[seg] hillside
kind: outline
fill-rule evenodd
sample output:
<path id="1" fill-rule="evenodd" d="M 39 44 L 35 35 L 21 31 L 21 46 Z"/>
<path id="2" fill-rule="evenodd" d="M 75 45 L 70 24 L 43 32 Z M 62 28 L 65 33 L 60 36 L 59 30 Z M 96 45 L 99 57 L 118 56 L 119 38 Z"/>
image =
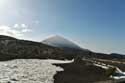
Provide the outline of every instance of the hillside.
<path id="1" fill-rule="evenodd" d="M 4 60 L 17 59 L 23 59 L 21 58 L 26 59 L 31 58 L 44 59 L 48 58 L 55 59 L 61 59 L 63 54 L 64 54 L 62 49 L 46 45 L 39 42 L 28 41 L 26 40 L 21 40 L 11 37 L 0 35 L 0 60 Z"/>
<path id="2" fill-rule="evenodd" d="M 42 43 L 55 47 L 63 48 L 76 49 L 81 50 L 82 48 L 76 44 L 69 40 L 60 36 L 56 35 L 49 37 L 46 39 L 42 41 Z"/>
<path id="3" fill-rule="evenodd" d="M 79 58 L 82 59 L 83 57 L 92 58 L 110 59 L 118 58 L 119 57 L 108 55 L 109 54 L 97 53 L 87 50 L 81 49 L 75 49 L 73 48 L 75 45 L 71 48 L 63 48 L 52 46 L 46 44 L 40 43 L 42 42 L 37 42 L 25 40 L 22 40 L 7 36 L 1 35 L 0 36 L 0 60 L 4 60 L 19 59 L 62 59 L 60 60 L 65 59 L 71 59 L 75 58 L 75 59 Z M 69 44 L 72 45 L 72 44 L 73 43 Z M 60 43 L 61 45 L 61 42 Z"/>

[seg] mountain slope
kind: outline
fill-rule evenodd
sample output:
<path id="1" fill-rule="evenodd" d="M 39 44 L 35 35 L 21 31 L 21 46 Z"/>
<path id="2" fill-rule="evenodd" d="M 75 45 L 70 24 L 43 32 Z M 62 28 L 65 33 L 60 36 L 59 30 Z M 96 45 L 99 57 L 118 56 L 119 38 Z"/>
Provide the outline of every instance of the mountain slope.
<path id="1" fill-rule="evenodd" d="M 19 59 L 62 59 L 60 60 L 65 59 L 73 59 L 73 58 L 78 60 L 84 58 L 82 57 L 93 58 L 110 59 L 116 58 L 116 57 L 106 54 L 92 52 L 88 50 L 85 50 L 81 48 L 73 43 L 70 43 L 70 41 L 66 40 L 61 38 L 61 42 L 60 43 L 60 37 L 56 37 L 59 41 L 56 43 L 54 43 L 59 45 L 60 46 L 64 46 L 59 48 L 55 46 L 54 47 L 52 46 L 47 45 L 49 44 L 44 44 L 40 42 L 36 42 L 25 40 L 20 40 L 12 37 L 0 35 L 0 60 L 4 60 Z M 65 42 L 66 41 L 66 44 Z M 68 44 L 67 42 L 68 41 Z M 65 43 L 62 43 L 63 42 Z"/>
<path id="2" fill-rule="evenodd" d="M 62 59 L 63 55 L 64 55 L 64 51 L 62 49 L 50 46 L 43 44 L 40 42 L 36 42 L 24 40 L 20 40 L 12 37 L 0 35 L 0 60 L 4 60 L 17 59 L 21 59 L 19 58 L 26 59 L 32 58 L 43 59 L 47 58 L 54 59 Z"/>
<path id="3" fill-rule="evenodd" d="M 84 49 L 79 46 L 71 41 L 68 40 L 60 36 L 56 35 L 51 37 L 50 37 L 42 41 L 42 43 L 52 46 L 66 49 L 70 49 L 81 50 L 86 50 L 88 49 Z"/>
<path id="4" fill-rule="evenodd" d="M 69 53 L 69 54 L 74 56 L 81 55 L 78 57 L 82 58 L 80 57 L 94 58 L 108 59 L 117 58 L 115 57 L 107 54 L 101 53 L 99 53 L 93 52 L 87 49 L 82 48 L 76 44 L 71 41 L 68 40 L 60 36 L 56 35 L 54 36 L 52 36 L 42 41 L 42 43 L 47 44 L 45 45 L 49 45 L 55 47 L 61 48 L 65 50 L 65 52 Z"/>
<path id="5" fill-rule="evenodd" d="M 125 58 L 125 55 L 116 53 L 111 53 L 110 55 L 117 58 Z"/>

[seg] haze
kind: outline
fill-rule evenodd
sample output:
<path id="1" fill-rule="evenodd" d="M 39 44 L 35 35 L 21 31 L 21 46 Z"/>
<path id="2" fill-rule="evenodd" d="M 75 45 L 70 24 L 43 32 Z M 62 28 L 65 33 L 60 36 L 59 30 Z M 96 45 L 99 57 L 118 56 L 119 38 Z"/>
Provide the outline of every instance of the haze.
<path id="1" fill-rule="evenodd" d="M 125 54 L 125 46 L 124 41 L 125 43 L 125 36 L 124 38 L 125 32 L 125 10 L 124 12 L 125 6 L 125 1 L 123 0 L 0 0 L 0 34 L 12 36 L 23 39 L 27 39 L 37 41 L 41 41 L 48 36 L 53 35 L 60 35 L 64 37 L 73 41 L 81 46 L 81 47 L 92 50 L 92 51 L 108 53 L 114 52 L 117 53 L 121 53 Z"/>

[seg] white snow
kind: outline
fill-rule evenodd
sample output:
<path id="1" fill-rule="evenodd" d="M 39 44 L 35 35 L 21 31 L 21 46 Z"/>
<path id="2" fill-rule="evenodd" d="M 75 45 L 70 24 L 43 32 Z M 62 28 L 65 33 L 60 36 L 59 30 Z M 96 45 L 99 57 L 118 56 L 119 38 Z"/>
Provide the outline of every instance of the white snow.
<path id="1" fill-rule="evenodd" d="M 100 67 L 104 69 L 108 69 L 109 67 L 103 65 L 95 64 L 94 63 L 95 66 Z"/>
<path id="2" fill-rule="evenodd" d="M 116 73 L 121 74 L 121 75 L 116 76 L 112 76 L 110 77 L 117 80 L 121 79 L 124 79 L 125 82 L 125 72 L 122 71 L 118 68 L 116 68 Z"/>
<path id="3" fill-rule="evenodd" d="M 73 62 L 73 60 L 71 61 L 67 61 L 51 60 L 47 60 L 31 59 L 18 59 L 16 60 L 8 61 L 0 62 L 0 83 L 53 83 L 54 80 L 53 77 L 56 73 L 58 71 L 62 71 L 64 70 L 60 67 L 57 67 L 51 64 L 54 63 L 69 63 Z"/>
<path id="4" fill-rule="evenodd" d="M 116 80 L 125 79 L 125 76 L 112 76 L 110 77 Z"/>
<path id="5" fill-rule="evenodd" d="M 48 62 L 54 64 L 58 63 L 59 64 L 70 63 L 74 62 L 74 58 L 73 60 L 58 60 L 50 59 L 46 59 L 48 60 L 44 60 L 42 61 Z"/>
<path id="6" fill-rule="evenodd" d="M 115 76 L 111 75 L 110 78 L 112 78 L 116 80 L 121 80 L 121 79 L 125 81 L 125 72 L 121 71 L 117 66 L 116 69 L 115 73 L 120 74 L 120 75 Z M 104 69 L 110 69 L 108 68 L 112 67 L 114 66 L 103 64 L 105 63 L 98 63 L 97 65 L 97 62 L 93 64 L 96 65 L 94 66 L 100 67 Z"/>

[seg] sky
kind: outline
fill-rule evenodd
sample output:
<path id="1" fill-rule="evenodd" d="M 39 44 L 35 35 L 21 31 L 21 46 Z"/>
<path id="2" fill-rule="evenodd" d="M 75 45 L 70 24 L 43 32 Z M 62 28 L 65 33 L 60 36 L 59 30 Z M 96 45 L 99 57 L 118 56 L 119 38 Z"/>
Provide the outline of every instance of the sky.
<path id="1" fill-rule="evenodd" d="M 111 53 L 120 53 L 125 54 L 125 43 L 124 45 L 125 39 L 125 4 L 125 0 L 0 0 L 0 34 L 3 35 L 7 35 L 15 37 L 21 39 L 37 41 L 41 41 L 45 38 L 51 35 L 59 35 L 64 37 L 74 42 L 80 46 L 84 48 L 89 49 L 96 52 Z"/>

